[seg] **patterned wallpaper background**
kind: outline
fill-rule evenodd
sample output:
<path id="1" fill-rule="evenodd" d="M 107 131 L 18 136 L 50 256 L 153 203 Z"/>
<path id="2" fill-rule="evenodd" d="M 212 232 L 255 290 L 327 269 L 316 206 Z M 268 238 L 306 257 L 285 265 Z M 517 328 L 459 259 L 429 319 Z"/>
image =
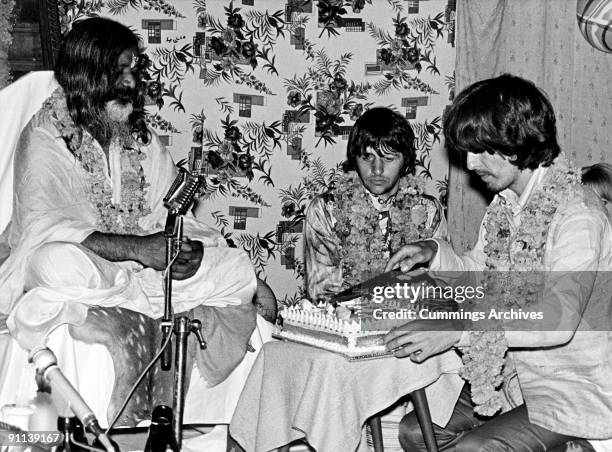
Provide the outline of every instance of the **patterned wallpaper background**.
<path id="1" fill-rule="evenodd" d="M 268 282 L 281 302 L 292 303 L 300 297 L 303 286 L 302 231 L 304 214 L 311 197 L 327 189 L 345 155 L 348 130 L 363 111 L 374 106 L 389 106 L 409 118 L 417 137 L 417 172 L 429 180 L 429 191 L 447 203 L 448 160 L 441 144 L 441 115 L 454 94 L 455 36 L 455 0 L 207 0 L 59 0 L 63 32 L 78 18 L 95 15 L 109 17 L 132 27 L 141 37 L 151 60 L 152 92 L 164 102 L 149 107 L 149 121 L 177 161 L 188 156 L 191 149 L 202 149 L 208 178 L 195 214 L 203 221 L 216 226 L 230 242 L 248 252 L 259 276 Z"/>

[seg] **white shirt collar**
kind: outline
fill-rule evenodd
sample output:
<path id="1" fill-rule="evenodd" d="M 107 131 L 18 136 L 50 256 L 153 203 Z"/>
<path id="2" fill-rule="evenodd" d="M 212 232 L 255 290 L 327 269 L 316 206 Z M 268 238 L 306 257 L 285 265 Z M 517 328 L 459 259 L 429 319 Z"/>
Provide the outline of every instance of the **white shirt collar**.
<path id="1" fill-rule="evenodd" d="M 513 216 L 517 216 L 520 213 L 527 203 L 535 188 L 540 185 L 549 168 L 541 166 L 534 170 L 525 188 L 520 197 L 511 189 L 506 189 L 497 194 L 500 197 L 510 205 Z"/>
<path id="2" fill-rule="evenodd" d="M 368 194 L 370 198 L 375 209 L 379 211 L 384 209 L 384 204 L 379 202 L 378 197 L 375 195 L 369 192 L 368 193 Z"/>
<path id="3" fill-rule="evenodd" d="M 384 211 L 389 210 L 390 204 L 391 204 L 391 200 L 396 196 L 394 195 L 390 196 L 387 201 L 386 203 L 379 200 L 379 196 L 375 195 L 368 191 L 368 195 L 369 195 L 372 201 L 373 205 L 377 211 Z"/>

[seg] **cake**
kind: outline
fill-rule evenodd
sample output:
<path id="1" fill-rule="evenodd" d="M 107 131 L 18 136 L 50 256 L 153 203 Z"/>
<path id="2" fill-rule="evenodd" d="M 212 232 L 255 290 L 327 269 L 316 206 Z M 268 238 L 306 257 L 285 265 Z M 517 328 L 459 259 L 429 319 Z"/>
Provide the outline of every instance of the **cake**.
<path id="1" fill-rule="evenodd" d="M 457 311 L 457 304 L 452 300 L 429 297 L 422 297 L 415 301 L 408 301 L 404 299 L 392 298 L 374 302 L 371 295 L 366 292 L 363 296 L 335 304 L 325 303 L 316 306 L 304 299 L 298 306 L 286 308 L 281 312 L 274 337 L 308 345 L 342 354 L 350 359 L 363 359 L 391 355 L 384 343 L 384 337 L 392 329 L 403 325 L 410 320 L 419 318 L 417 314 L 424 311 Z M 408 315 L 410 313 L 415 315 L 406 317 L 385 318 L 375 315 L 375 311 Z"/>
<path id="2" fill-rule="evenodd" d="M 366 325 L 367 321 L 353 314 L 344 307 L 335 308 L 321 306 L 311 309 L 304 309 L 300 307 L 291 307 L 284 310 L 281 314 L 282 320 L 277 327 L 275 337 L 309 345 L 345 355 L 350 358 L 362 358 L 380 356 L 389 354 L 384 344 L 384 337 L 388 331 L 380 331 L 372 330 Z"/>

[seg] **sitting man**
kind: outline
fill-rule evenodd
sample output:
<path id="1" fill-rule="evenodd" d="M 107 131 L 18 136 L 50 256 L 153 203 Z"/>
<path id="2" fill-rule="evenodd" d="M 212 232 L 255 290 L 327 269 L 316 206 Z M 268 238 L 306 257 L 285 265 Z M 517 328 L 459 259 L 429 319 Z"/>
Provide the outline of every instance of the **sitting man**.
<path id="1" fill-rule="evenodd" d="M 524 300 L 536 299 L 538 309 L 555 321 L 544 330 L 541 323 L 521 331 L 506 327 L 502 330 L 466 331 L 458 320 L 416 320 L 390 332 L 386 339 L 388 348 L 398 357 L 408 357 L 417 363 L 455 346 L 462 350 L 464 365 L 461 373 L 469 382 L 475 408 L 464 391 L 447 426 L 434 428 L 441 450 L 470 451 L 550 451 L 575 438 L 598 439 L 612 437 L 612 338 L 608 324 L 610 319 L 609 275 L 612 263 L 612 229 L 602 205 L 591 190 L 585 190 L 580 183 L 580 171 L 570 165 L 557 144 L 554 111 L 544 94 L 530 82 L 509 74 L 472 84 L 457 96 L 445 119 L 445 136 L 448 149 L 467 153 L 467 167 L 476 173 L 496 195 L 485 214 L 475 248 L 459 257 L 445 241 L 429 240 L 407 245 L 391 258 L 386 268 L 400 267 L 405 271 L 417 264 L 429 264 L 431 270 L 487 271 L 489 276 L 505 274 L 511 279 L 539 273 L 542 277 L 544 291 L 539 299 L 531 297 L 529 284 L 515 286 L 500 299 L 514 301 L 513 309 L 528 307 Z M 497 414 L 502 405 L 499 373 L 505 358 L 514 362 L 524 403 Z M 400 441 L 405 450 L 425 450 L 416 418 L 409 414 L 402 421 Z M 474 411 L 488 417 L 475 416 Z"/>
<path id="2" fill-rule="evenodd" d="M 306 285 L 309 297 L 313 301 L 329 298 L 342 290 L 382 271 L 389 256 L 389 252 L 416 240 L 434 237 L 446 237 L 446 223 L 441 205 L 436 198 L 424 194 L 425 181 L 413 175 L 415 163 L 414 133 L 408 121 L 401 115 L 387 108 L 378 107 L 366 111 L 355 123 L 349 135 L 346 160 L 343 166 L 344 173 L 335 184 L 335 189 L 314 198 L 307 211 L 305 225 L 305 253 Z"/>
<path id="3" fill-rule="evenodd" d="M 610 219 L 611 217 L 610 212 L 612 212 L 612 165 L 608 163 L 603 162 L 584 167 L 582 167 L 582 181 L 584 185 L 592 188 L 600 198 L 608 211 Z"/>
<path id="4" fill-rule="evenodd" d="M 43 344 L 48 334 L 61 324 L 83 325 L 90 306 L 121 307 L 154 318 L 162 317 L 164 309 L 162 272 L 166 267 L 164 228 L 167 212 L 162 199 L 175 178 L 176 168 L 169 154 L 145 122 L 143 73 L 137 36 L 126 27 L 109 19 L 94 18 L 75 23 L 60 49 L 55 70 L 56 89 L 24 129 L 15 153 L 14 205 L 8 235 L 10 254 L 0 269 L 0 314 L 10 315 L 7 323 L 12 334 L 26 350 Z M 201 319 L 209 328 L 202 332 L 210 345 L 205 352 L 217 357 L 206 362 L 222 363 L 213 377 L 203 374 L 209 384 L 219 383 L 242 361 L 256 323 L 256 310 L 252 302 L 258 284 L 251 263 L 244 251 L 227 247 L 220 233 L 186 215 L 182 248 L 173 266 L 172 308 L 176 313 L 204 307 L 209 315 Z"/>

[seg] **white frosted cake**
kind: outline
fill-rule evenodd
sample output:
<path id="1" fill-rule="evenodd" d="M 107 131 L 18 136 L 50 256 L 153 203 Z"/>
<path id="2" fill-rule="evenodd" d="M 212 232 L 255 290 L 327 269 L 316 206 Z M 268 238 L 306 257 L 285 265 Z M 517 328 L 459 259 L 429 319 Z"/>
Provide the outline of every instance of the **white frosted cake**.
<path id="1" fill-rule="evenodd" d="M 336 310 L 318 308 L 307 310 L 297 307 L 290 307 L 281 312 L 282 324 L 277 327 L 276 336 L 280 338 L 309 345 L 345 355 L 351 358 L 365 358 L 386 355 L 388 353 L 383 341 L 386 331 L 368 331 L 363 320 L 357 317 L 345 320 L 338 317 Z"/>

